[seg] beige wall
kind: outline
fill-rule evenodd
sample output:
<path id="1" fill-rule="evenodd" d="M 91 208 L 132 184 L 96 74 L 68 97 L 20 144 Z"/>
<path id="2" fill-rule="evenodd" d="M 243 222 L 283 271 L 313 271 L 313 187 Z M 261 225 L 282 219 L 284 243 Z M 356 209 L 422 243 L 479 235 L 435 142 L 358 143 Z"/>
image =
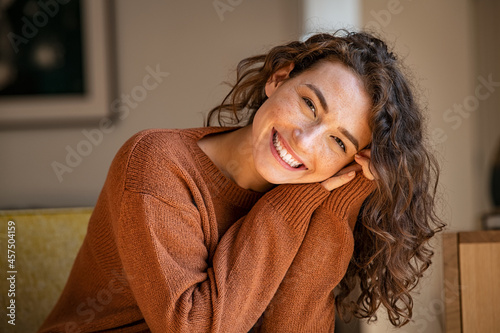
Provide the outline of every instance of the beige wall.
<path id="1" fill-rule="evenodd" d="M 161 71 L 168 72 L 169 76 L 128 114 L 127 118 L 116 124 L 112 132 L 105 135 L 102 141 L 71 173 L 63 174 L 61 183 L 50 166 L 53 160 L 65 164 L 66 146 L 76 147 L 79 142 L 86 139 L 81 130 L 97 128 L 97 124 L 83 127 L 63 128 L 52 128 L 0 131 L 0 209 L 81 206 L 94 205 L 113 156 L 126 139 L 139 130 L 155 127 L 181 128 L 202 126 L 204 113 L 219 102 L 228 90 L 221 82 L 234 77 L 230 71 L 234 69 L 238 61 L 253 54 L 262 52 L 274 44 L 299 37 L 301 23 L 299 17 L 299 0 L 283 0 L 269 1 L 219 0 L 230 7 L 219 15 L 211 1 L 144 1 L 120 0 L 115 2 L 117 25 L 117 50 L 118 94 L 130 94 L 134 86 L 141 85 L 148 65 L 153 68 L 158 64 Z"/>

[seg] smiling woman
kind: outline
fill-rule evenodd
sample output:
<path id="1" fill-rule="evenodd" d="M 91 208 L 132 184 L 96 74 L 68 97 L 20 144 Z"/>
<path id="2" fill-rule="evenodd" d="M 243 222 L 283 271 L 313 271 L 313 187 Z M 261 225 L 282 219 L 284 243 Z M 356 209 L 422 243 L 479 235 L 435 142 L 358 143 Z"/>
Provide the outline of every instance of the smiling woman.
<path id="1" fill-rule="evenodd" d="M 361 168 L 365 177 L 375 181 L 376 188 L 364 202 L 358 216 L 353 236 L 356 244 L 347 272 L 338 287 L 335 301 L 341 317 L 374 318 L 377 309 L 383 303 L 394 326 L 403 326 L 411 319 L 413 305 L 410 291 L 415 288 L 423 272 L 429 267 L 433 253 L 427 242 L 445 226 L 435 214 L 434 201 L 439 171 L 437 162 L 426 146 L 423 114 L 413 97 L 411 84 L 406 78 L 396 57 L 381 40 L 369 34 L 339 31 L 335 34 L 317 34 L 302 42 L 297 41 L 275 47 L 267 53 L 242 60 L 237 67 L 237 82 L 221 104 L 209 112 L 207 125 L 217 119 L 219 124 L 248 124 L 254 128 L 260 128 L 261 118 L 268 119 L 274 135 L 283 142 L 290 156 L 280 153 L 281 164 L 293 166 L 290 161 L 303 164 L 294 174 L 282 172 L 263 157 L 255 167 L 260 170 L 277 170 L 266 172 L 271 184 L 319 182 L 330 191 L 352 180 L 347 176 Z M 361 293 L 354 302 L 347 299 L 356 287 L 360 287 Z M 310 174 L 306 163 L 312 163 L 312 170 L 320 172 Z M 273 318 L 274 328 L 279 327 L 277 318 Z M 358 164 L 358 168 L 353 168 L 352 159 Z M 295 298 L 290 291 L 290 299 Z"/>
<path id="2" fill-rule="evenodd" d="M 427 241 L 443 227 L 434 214 L 434 196 L 437 166 L 424 145 L 422 115 L 394 56 L 382 41 L 368 34 L 343 32 L 336 34 L 318 34 L 303 42 L 294 42 L 273 48 L 269 53 L 243 60 L 238 67 L 236 84 L 221 104 L 208 114 L 207 124 L 216 117 L 222 126 L 179 130 L 154 129 L 140 132 L 127 141 L 115 157 L 89 224 L 88 232 L 61 297 L 40 332 L 80 331 L 263 332 L 333 332 L 336 307 L 342 317 L 372 318 L 381 304 L 385 305 L 393 325 L 400 326 L 410 321 L 413 305 L 410 293 L 430 264 L 432 255 Z M 103 299 L 106 288 L 114 283 L 118 272 L 124 288 Z M 92 317 L 82 315 L 82 306 L 93 300 L 96 311 Z M 348 298 L 358 286 L 361 292 L 353 302 Z"/>

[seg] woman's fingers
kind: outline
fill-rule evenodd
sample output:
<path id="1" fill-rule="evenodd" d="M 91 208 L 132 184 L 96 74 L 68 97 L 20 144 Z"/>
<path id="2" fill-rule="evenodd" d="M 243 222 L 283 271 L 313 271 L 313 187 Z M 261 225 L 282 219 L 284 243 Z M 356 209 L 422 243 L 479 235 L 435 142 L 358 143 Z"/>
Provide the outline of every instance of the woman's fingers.
<path id="1" fill-rule="evenodd" d="M 347 183 L 353 179 L 356 173 L 356 171 L 350 171 L 350 172 L 340 175 L 336 175 L 329 178 L 321 183 L 325 188 L 326 190 L 331 191 Z"/>
<path id="2" fill-rule="evenodd" d="M 350 164 L 345 167 L 332 177 L 326 180 L 321 183 L 327 190 L 331 191 L 347 183 L 353 179 L 356 173 L 362 171 L 364 176 L 368 179 L 371 180 L 377 179 L 375 173 L 371 171 L 370 167 L 371 159 L 371 153 L 370 149 L 363 149 L 355 155 L 355 163 Z"/>
<path id="3" fill-rule="evenodd" d="M 352 163 L 348 165 L 335 174 L 334 176 L 338 176 L 349 173 L 349 172 L 354 171 L 362 171 L 362 169 L 359 164 L 354 163 Z"/>
<path id="4" fill-rule="evenodd" d="M 362 171 L 360 165 L 354 163 L 350 164 L 342 169 L 333 176 L 326 180 L 321 183 L 329 192 L 347 183 L 353 179 L 356 173 Z"/>
<path id="5" fill-rule="evenodd" d="M 371 180 L 373 180 L 376 178 L 373 172 L 371 171 L 370 166 L 371 158 L 370 160 L 371 153 L 369 149 L 366 149 L 359 152 L 359 153 L 355 155 L 355 161 L 362 167 L 363 173 L 365 177 Z"/>
<path id="6" fill-rule="evenodd" d="M 365 157 L 369 159 L 371 158 L 371 149 L 363 149 L 358 152 L 358 155 L 362 155 L 360 156 Z"/>

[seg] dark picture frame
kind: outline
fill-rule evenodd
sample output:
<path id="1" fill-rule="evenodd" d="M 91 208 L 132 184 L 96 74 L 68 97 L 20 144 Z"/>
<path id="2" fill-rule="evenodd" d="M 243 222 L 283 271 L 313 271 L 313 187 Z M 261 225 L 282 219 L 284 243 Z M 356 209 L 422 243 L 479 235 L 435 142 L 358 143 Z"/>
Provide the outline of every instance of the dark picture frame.
<path id="1" fill-rule="evenodd" d="M 42 35 L 43 29 L 57 30 L 53 25 L 63 21 L 67 29 L 60 32 L 61 35 L 68 34 L 67 24 L 81 26 L 74 29 L 81 32 L 81 50 L 76 52 L 74 40 L 79 38 L 77 33 L 65 38 L 71 41 L 70 46 L 65 45 L 61 47 L 63 55 L 70 58 L 64 58 L 59 62 L 72 64 L 70 68 L 55 74 L 43 73 L 47 78 L 41 88 L 31 89 L 30 83 L 46 78 L 36 72 L 31 80 L 25 78 L 19 85 L 9 90 L 4 86 L 4 94 L 0 93 L 0 127 L 27 125 L 58 124 L 98 120 L 111 115 L 110 106 L 113 90 L 113 77 L 114 72 L 111 61 L 113 48 L 112 32 L 114 23 L 111 0 L 44 0 L 36 2 L 31 1 L 37 5 L 31 13 L 26 14 L 26 10 L 19 15 L 8 18 L 17 24 L 18 29 L 7 33 L 7 39 L 14 57 L 22 52 L 22 48 L 35 43 L 37 36 Z M 37 50 L 33 56 L 19 65 L 15 72 L 20 72 L 34 57 L 43 63 L 55 58 L 53 54 Z M 26 92 L 21 91 L 26 86 L 30 87 Z M 74 15 L 65 19 L 62 15 Z M 79 18 L 75 16 L 75 12 L 79 14 Z M 79 10 L 74 10 L 76 5 Z M 76 72 L 80 69 L 80 75 Z M 62 25 L 61 30 L 65 29 Z"/>

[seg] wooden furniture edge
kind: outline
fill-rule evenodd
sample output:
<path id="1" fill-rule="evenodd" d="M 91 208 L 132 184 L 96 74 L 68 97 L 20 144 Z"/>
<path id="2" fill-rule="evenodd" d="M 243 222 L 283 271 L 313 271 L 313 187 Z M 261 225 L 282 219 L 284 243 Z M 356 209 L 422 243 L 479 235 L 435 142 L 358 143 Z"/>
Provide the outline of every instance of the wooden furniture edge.
<path id="1" fill-rule="evenodd" d="M 443 233 L 443 278 L 444 276 L 443 286 L 446 304 L 445 309 L 445 333 L 462 333 L 461 312 L 460 280 L 459 265 L 459 237 L 457 233 Z"/>

